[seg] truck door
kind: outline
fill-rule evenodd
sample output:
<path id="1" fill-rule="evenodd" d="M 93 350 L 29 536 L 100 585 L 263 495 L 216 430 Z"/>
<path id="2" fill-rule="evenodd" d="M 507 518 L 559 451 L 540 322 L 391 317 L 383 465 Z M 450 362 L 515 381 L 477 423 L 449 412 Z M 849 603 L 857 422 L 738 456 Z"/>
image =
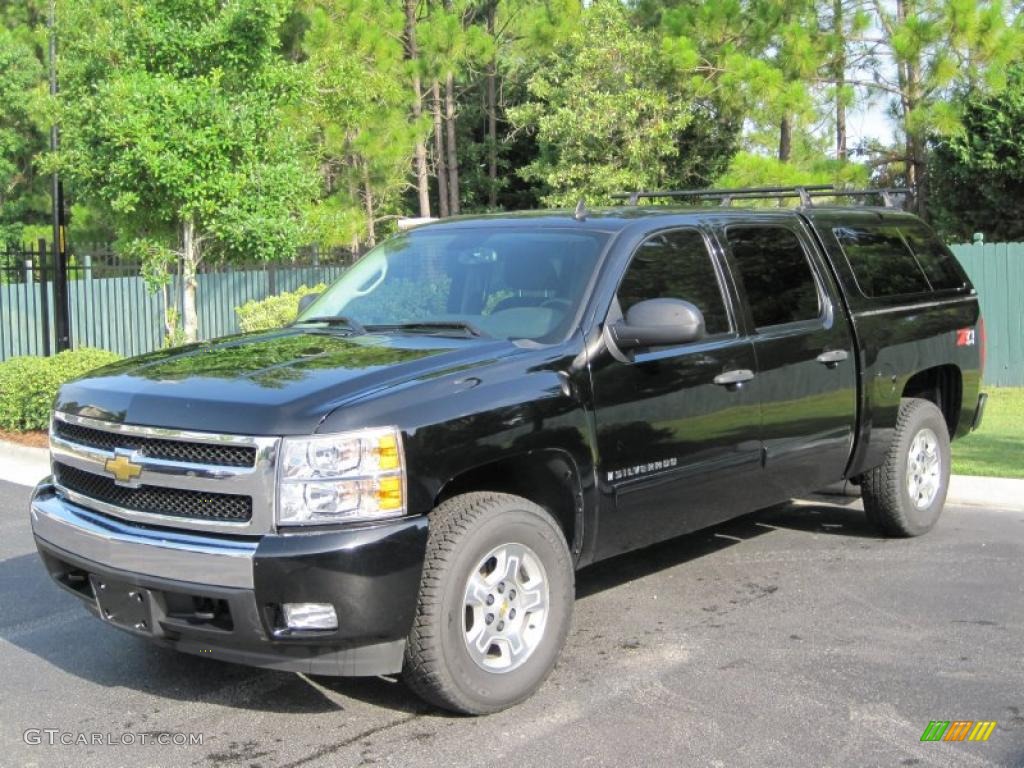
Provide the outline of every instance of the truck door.
<path id="1" fill-rule="evenodd" d="M 757 364 L 756 373 L 761 404 L 761 437 L 765 450 L 765 503 L 816 490 L 842 478 L 850 455 L 856 422 L 856 357 L 849 323 L 838 297 L 838 290 L 800 221 L 781 221 L 777 218 L 760 223 L 728 224 L 718 233 L 726 247 L 752 337 Z"/>
<path id="2" fill-rule="evenodd" d="M 723 520 L 750 509 L 760 471 L 758 387 L 754 374 L 755 363 L 751 341 L 741 332 L 733 311 L 732 289 L 719 261 L 711 253 L 707 236 L 695 228 L 682 228 L 650 235 L 636 250 L 621 281 L 608 320 L 613 323 L 636 302 L 654 298 L 677 298 L 693 302 L 704 314 L 706 334 L 703 339 L 680 346 L 638 350 L 629 363 L 604 354 L 594 361 L 592 369 L 601 486 L 615 498 L 614 509 L 601 517 L 598 528 L 598 557 L 608 556 Z"/>

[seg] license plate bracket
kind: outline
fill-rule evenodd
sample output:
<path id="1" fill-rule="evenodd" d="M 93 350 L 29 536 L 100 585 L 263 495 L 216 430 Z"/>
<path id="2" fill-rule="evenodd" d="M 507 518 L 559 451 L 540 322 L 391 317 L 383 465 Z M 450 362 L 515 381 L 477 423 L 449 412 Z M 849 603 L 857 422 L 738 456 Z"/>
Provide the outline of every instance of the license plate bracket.
<path id="1" fill-rule="evenodd" d="M 135 632 L 152 633 L 151 618 L 151 597 L 148 590 L 132 584 L 110 580 L 96 575 L 90 575 L 90 579 L 100 615 L 105 620 L 118 626 Z"/>

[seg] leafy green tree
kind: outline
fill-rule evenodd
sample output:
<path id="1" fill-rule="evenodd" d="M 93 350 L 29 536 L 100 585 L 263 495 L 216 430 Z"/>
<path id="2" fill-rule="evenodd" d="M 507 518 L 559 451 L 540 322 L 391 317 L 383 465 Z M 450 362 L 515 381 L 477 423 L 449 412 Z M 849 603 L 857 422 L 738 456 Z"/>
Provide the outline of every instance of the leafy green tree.
<path id="1" fill-rule="evenodd" d="M 306 57 L 305 72 L 313 85 L 302 105 L 303 118 L 314 128 L 324 197 L 309 213 L 318 239 L 325 244 L 344 243 L 358 251 L 362 243 L 376 244 L 379 224 L 397 217 L 402 209 L 402 195 L 409 185 L 410 161 L 421 138 L 422 125 L 409 122 L 410 98 L 407 83 L 408 68 L 402 43 L 405 23 L 404 8 L 379 0 L 317 0 L 308 7 L 309 28 L 302 42 Z"/>
<path id="2" fill-rule="evenodd" d="M 430 217 L 429 174 L 426 142 L 429 131 L 428 125 L 424 118 L 424 102 L 422 84 L 423 59 L 419 41 L 419 0 L 403 0 L 405 19 L 403 38 L 408 65 L 409 80 L 413 97 L 411 107 L 413 121 L 416 132 L 414 146 L 414 163 L 420 217 Z"/>
<path id="3" fill-rule="evenodd" d="M 1006 89 L 997 95 L 980 95 L 973 90 L 965 90 L 956 100 L 962 111 L 963 131 L 936 140 L 929 161 L 932 184 L 932 215 L 935 226 L 950 239 L 968 241 L 975 232 L 983 232 L 990 241 L 1024 241 L 1024 66 L 1018 65 L 1010 70 Z"/>
<path id="4" fill-rule="evenodd" d="M 26 224 L 45 222 L 49 203 L 46 193 L 46 179 L 38 173 L 33 161 L 34 156 L 46 147 L 46 138 L 34 119 L 34 106 L 45 79 L 41 48 L 37 45 L 38 19 L 37 9 L 30 3 L 5 3 L 0 12 L 0 102 L 0 245 L 21 239 Z"/>
<path id="5" fill-rule="evenodd" d="M 433 169 L 437 187 L 438 199 L 437 213 L 442 217 L 460 214 L 462 202 L 457 118 L 458 106 L 458 94 L 456 90 L 456 75 L 461 73 L 470 54 L 467 48 L 467 22 L 468 10 L 464 1 L 457 4 L 451 0 L 428 3 L 428 17 L 420 24 L 421 56 L 419 63 L 421 74 L 431 81 L 431 108 L 433 135 Z"/>
<path id="6" fill-rule="evenodd" d="M 587 9 L 575 31 L 542 62 L 528 84 L 530 101 L 508 111 L 516 128 L 536 131 L 540 156 L 519 171 L 524 178 L 542 183 L 545 203 L 564 206 L 574 204 L 582 195 L 594 201 L 606 201 L 610 194 L 626 190 L 700 183 L 698 159 L 703 147 L 683 146 L 689 130 L 711 110 L 689 78 L 693 64 L 665 54 L 652 34 L 632 24 L 625 6 L 613 0 L 600 0 Z M 689 134 L 698 138 L 699 130 Z"/>
<path id="7" fill-rule="evenodd" d="M 961 130 L 961 115 L 958 102 L 950 98 L 956 87 L 968 87 L 977 95 L 998 91 L 1005 85 L 1008 66 L 1021 58 L 1024 48 L 1020 19 L 1011 20 L 1007 7 L 999 0 L 893 0 L 892 4 L 878 0 L 863 0 L 873 19 L 874 33 L 863 35 L 852 48 L 868 75 L 847 80 L 850 85 L 862 86 L 871 94 L 885 98 L 902 134 L 902 146 L 885 154 L 882 159 L 901 166 L 905 181 L 914 191 L 914 204 L 919 213 L 928 214 L 928 136 L 950 136 Z"/>
<path id="8" fill-rule="evenodd" d="M 178 263 L 181 277 L 183 336 L 188 342 L 197 338 L 196 271 L 203 259 L 276 259 L 290 257 L 303 238 L 300 214 L 315 192 L 301 130 L 286 120 L 286 108 L 302 94 L 296 68 L 281 56 L 279 32 L 290 6 L 285 0 L 237 0 L 227 4 L 211 0 L 73 0 L 59 5 L 62 151 L 53 161 L 66 172 L 77 193 L 109 209 L 125 249 L 144 258 L 147 276 L 157 283 L 165 282 L 168 265 Z"/>
<path id="9" fill-rule="evenodd" d="M 723 188 L 809 185 L 826 184 L 852 188 L 863 187 L 868 183 L 869 170 L 865 165 L 840 161 L 828 157 L 823 153 L 810 153 L 798 147 L 794 152 L 794 158 L 788 161 L 781 161 L 774 157 L 750 152 L 741 152 L 733 157 L 726 172 L 716 180 L 715 186 Z"/>
<path id="10" fill-rule="evenodd" d="M 811 94 L 811 84 L 821 64 L 822 46 L 816 31 L 815 5 L 809 1 L 789 2 L 785 0 L 729 0 L 719 3 L 684 1 L 671 3 L 656 16 L 664 50 L 678 65 L 692 71 L 693 87 L 712 96 L 725 125 L 745 123 L 752 129 L 746 132 L 750 149 L 776 154 L 783 163 L 790 160 L 795 134 L 816 120 L 815 106 Z M 651 17 L 653 10 L 647 7 L 646 14 Z"/>
<path id="11" fill-rule="evenodd" d="M 482 124 L 475 154 L 477 158 L 467 167 L 486 169 L 486 174 L 478 177 L 484 188 L 484 208 L 491 211 L 499 207 L 499 196 L 514 183 L 515 175 L 509 173 L 505 156 L 514 153 L 516 136 L 509 136 L 507 107 L 521 102 L 527 94 L 525 84 L 549 54 L 570 35 L 578 24 L 585 9 L 577 0 L 485 0 L 475 3 L 472 21 L 478 37 L 467 36 L 468 63 L 482 71 L 479 83 Z"/>
<path id="12" fill-rule="evenodd" d="M 506 110 L 524 101 L 527 81 L 557 44 L 571 33 L 584 10 L 577 0 L 437 0 L 429 4 L 429 16 L 419 24 L 424 76 L 434 81 L 434 145 L 433 160 L 441 215 L 537 205 L 536 182 L 527 182 L 515 172 L 537 155 L 535 137 L 529 132 L 513 130 Z"/>
<path id="13" fill-rule="evenodd" d="M 827 97 L 831 103 L 835 140 L 835 158 L 844 162 L 849 156 L 847 121 L 847 111 L 854 102 L 858 90 L 848 82 L 851 69 L 857 69 L 861 60 L 854 55 L 853 46 L 870 28 L 871 18 L 860 0 L 832 0 L 831 7 L 822 12 L 822 32 L 827 59 L 822 75 L 827 87 Z"/>

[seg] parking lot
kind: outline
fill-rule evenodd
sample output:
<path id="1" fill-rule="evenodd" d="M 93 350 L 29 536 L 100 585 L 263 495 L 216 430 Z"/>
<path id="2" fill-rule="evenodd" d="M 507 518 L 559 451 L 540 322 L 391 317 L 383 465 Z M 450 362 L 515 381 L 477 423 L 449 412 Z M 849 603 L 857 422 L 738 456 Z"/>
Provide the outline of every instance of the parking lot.
<path id="1" fill-rule="evenodd" d="M 487 718 L 454 717 L 425 708 L 395 680 L 311 678 L 234 666 L 160 649 L 100 624 L 72 598 L 51 585 L 35 553 L 27 517 L 28 489 L 0 482 L 0 721 L 2 766 L 311 766 L 402 765 L 468 766 L 673 765 L 730 766 L 1024 766 L 1024 513 L 968 507 L 950 508 L 933 533 L 917 541 L 876 539 L 856 505 L 820 499 L 767 511 L 590 568 L 578 574 L 576 619 L 561 663 L 537 696 L 515 709 Z M 995 720 L 999 724 L 986 743 L 921 743 L 922 732 L 931 720 Z M 71 735 L 101 733 L 104 744 L 50 746 L 44 729 Z M 177 733 L 202 735 L 202 744 L 156 746 L 137 742 Z"/>

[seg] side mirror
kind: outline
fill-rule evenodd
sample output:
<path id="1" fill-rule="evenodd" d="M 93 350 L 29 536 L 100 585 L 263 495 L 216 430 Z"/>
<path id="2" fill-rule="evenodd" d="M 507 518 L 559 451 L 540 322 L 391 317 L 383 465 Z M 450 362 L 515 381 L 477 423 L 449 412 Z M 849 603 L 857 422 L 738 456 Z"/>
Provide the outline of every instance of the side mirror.
<path id="1" fill-rule="evenodd" d="M 613 342 L 622 350 L 683 344 L 699 340 L 704 336 L 705 326 L 702 312 L 693 304 L 683 300 L 668 298 L 659 298 L 640 302 L 629 308 L 623 321 L 614 324 L 609 328 Z"/>
<path id="2" fill-rule="evenodd" d="M 298 306 L 298 314 L 300 315 L 314 302 L 322 295 L 319 293 L 313 293 L 311 294 L 306 294 L 299 299 Z"/>

